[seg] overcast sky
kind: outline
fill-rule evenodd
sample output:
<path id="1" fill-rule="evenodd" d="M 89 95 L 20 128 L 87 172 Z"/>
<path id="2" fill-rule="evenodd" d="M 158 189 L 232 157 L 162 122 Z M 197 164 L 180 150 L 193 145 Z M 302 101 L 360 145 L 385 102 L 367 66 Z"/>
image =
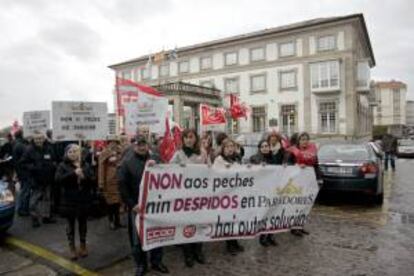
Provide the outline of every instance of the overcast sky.
<path id="1" fill-rule="evenodd" d="M 0 0 L 0 128 L 11 124 L 14 119 L 21 121 L 22 111 L 51 109 L 51 100 L 77 100 L 106 101 L 112 110 L 114 74 L 107 66 L 153 52 L 239 34 L 319 17 L 326 17 L 356 13 L 364 13 L 377 63 L 372 72 L 372 78 L 378 80 L 400 79 L 408 84 L 408 97 L 414 100 L 414 93 L 410 91 L 414 84 L 414 56 L 412 52 L 414 40 L 414 1 L 406 0 L 343 0 L 301 1 L 249 0 L 96 0 Z"/>

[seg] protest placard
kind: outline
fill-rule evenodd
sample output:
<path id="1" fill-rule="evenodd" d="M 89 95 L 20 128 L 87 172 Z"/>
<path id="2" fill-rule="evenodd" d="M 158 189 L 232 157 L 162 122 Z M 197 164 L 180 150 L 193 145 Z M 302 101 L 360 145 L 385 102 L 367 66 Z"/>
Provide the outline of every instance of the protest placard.
<path id="1" fill-rule="evenodd" d="M 90 140 L 105 140 L 108 134 L 108 125 L 107 104 L 102 102 L 80 102 L 56 101 L 52 103 L 52 113 L 54 137 L 56 140 L 63 141 Z"/>
<path id="2" fill-rule="evenodd" d="M 25 137 L 29 137 L 34 135 L 36 131 L 45 134 L 48 129 L 50 129 L 50 111 L 31 111 L 29 112 L 24 112 L 23 115 L 23 133 Z"/>
<path id="3" fill-rule="evenodd" d="M 125 129 L 127 134 L 133 135 L 136 133 L 137 127 L 141 125 L 145 125 L 149 127 L 151 133 L 155 133 L 164 134 L 165 130 L 165 120 L 167 116 L 168 108 L 168 99 L 163 97 L 156 97 L 148 95 L 141 93 L 137 102 L 132 102 L 125 105 L 125 111 L 126 115 L 125 124 Z"/>
<path id="4" fill-rule="evenodd" d="M 150 167 L 145 170 L 140 186 L 139 213 L 136 220 L 137 228 L 144 250 L 149 250 L 153 248 L 176 244 L 250 238 L 260 234 L 281 232 L 296 228 L 303 228 L 319 191 L 314 170 L 310 168 L 300 168 L 296 166 L 256 166 L 234 165 L 230 168 L 210 168 L 205 165 L 188 165 L 184 167 L 170 164 Z"/>

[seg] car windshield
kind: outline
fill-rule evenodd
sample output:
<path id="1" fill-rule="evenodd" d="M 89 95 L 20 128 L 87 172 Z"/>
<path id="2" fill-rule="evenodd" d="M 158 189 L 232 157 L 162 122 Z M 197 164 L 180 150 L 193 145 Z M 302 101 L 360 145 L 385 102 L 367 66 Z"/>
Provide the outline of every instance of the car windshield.
<path id="1" fill-rule="evenodd" d="M 366 160 L 370 157 L 368 149 L 365 145 L 343 145 L 334 144 L 330 145 L 325 145 L 321 147 L 318 153 L 319 159 L 325 159 L 346 160 Z"/>

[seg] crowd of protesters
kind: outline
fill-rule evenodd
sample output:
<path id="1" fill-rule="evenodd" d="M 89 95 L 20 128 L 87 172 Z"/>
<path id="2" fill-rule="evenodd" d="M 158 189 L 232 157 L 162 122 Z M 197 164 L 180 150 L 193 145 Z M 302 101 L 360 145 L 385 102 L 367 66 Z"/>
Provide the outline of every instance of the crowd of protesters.
<path id="1" fill-rule="evenodd" d="M 139 186 L 145 167 L 158 163 L 164 163 L 160 157 L 160 143 L 162 138 L 155 138 L 150 135 L 148 128 L 142 127 L 137 130 L 137 135 L 131 139 L 124 135 L 110 138 L 106 142 L 97 143 L 53 142 L 51 131 L 46 134 L 38 133 L 25 140 L 21 130 L 8 137 L 8 141 L 1 149 L 0 159 L 9 161 L 1 163 L 1 178 L 11 183 L 19 183 L 20 187 L 17 197 L 17 212 L 19 216 L 27 216 L 31 218 L 33 228 L 37 228 L 44 224 L 56 223 L 56 217 L 64 217 L 67 222 L 66 232 L 71 260 L 88 256 L 87 241 L 87 229 L 88 217 L 94 210 L 94 201 L 105 200 L 105 212 L 108 217 L 109 228 L 115 230 L 124 226 L 120 217 L 121 210 L 127 210 L 129 239 L 131 244 L 133 257 L 136 264 L 136 275 L 143 275 L 148 271 L 147 252 L 143 252 L 134 221 L 138 212 L 138 202 Z M 215 167 L 231 168 L 233 164 L 266 165 L 297 165 L 301 167 L 313 167 L 317 170 L 317 150 L 307 133 L 295 134 L 289 140 L 274 132 L 265 135 L 257 146 L 257 153 L 249 158 L 245 158 L 244 144 L 234 139 L 225 133 L 219 133 L 214 137 L 210 132 L 199 136 L 195 130 L 186 129 L 181 132 L 177 143 L 179 147 L 169 162 L 185 166 L 189 164 L 204 164 Z M 192 268 L 195 263 L 206 264 L 206 259 L 201 243 L 181 245 L 185 265 Z M 162 262 L 163 251 L 161 247 L 149 251 L 151 268 L 161 273 L 169 273 L 168 269 Z M 243 245 L 237 240 L 225 241 L 226 251 L 233 256 L 245 251 Z M 277 242 L 273 234 L 260 235 L 259 242 L 262 246 L 276 246 Z M 292 234 L 299 236 L 310 232 L 303 230 L 292 230 Z M 79 249 L 76 245 L 76 228 L 79 233 Z"/>

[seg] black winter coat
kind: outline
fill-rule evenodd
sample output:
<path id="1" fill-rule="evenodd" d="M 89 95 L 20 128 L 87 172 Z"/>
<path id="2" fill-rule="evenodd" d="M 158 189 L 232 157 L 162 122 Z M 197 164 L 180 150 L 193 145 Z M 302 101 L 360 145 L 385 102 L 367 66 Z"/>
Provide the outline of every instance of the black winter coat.
<path id="1" fill-rule="evenodd" d="M 17 138 L 19 139 L 16 139 L 13 145 L 12 158 L 13 156 L 13 165 L 14 163 L 16 173 L 19 180 L 25 179 L 27 178 L 27 174 L 21 163 L 21 158 L 22 160 L 23 155 L 27 149 L 28 145 L 27 141 L 21 138 Z"/>
<path id="2" fill-rule="evenodd" d="M 24 153 L 20 161 L 21 166 L 26 172 L 28 177 L 31 181 L 32 185 L 36 187 L 43 186 L 52 185 L 54 178 L 56 167 L 54 152 L 50 144 L 45 142 L 42 147 L 37 147 L 32 143 L 27 149 Z"/>
<path id="3" fill-rule="evenodd" d="M 117 171 L 117 175 L 119 183 L 119 189 L 123 202 L 131 209 L 137 205 L 138 201 L 139 191 L 139 187 L 145 167 L 146 162 L 151 159 L 155 160 L 155 157 L 149 155 L 143 156 L 139 155 L 134 152 L 132 152 L 125 155 Z"/>
<path id="4" fill-rule="evenodd" d="M 55 181 L 61 185 L 63 193 L 62 194 L 60 212 L 62 216 L 72 216 L 87 215 L 90 210 L 93 198 L 92 193 L 94 187 L 93 182 L 95 177 L 92 170 L 89 165 L 83 164 L 82 168 L 85 178 L 79 181 L 75 171 L 76 167 L 70 160 L 65 160 L 59 164 L 55 176 Z"/>
<path id="5" fill-rule="evenodd" d="M 259 152 L 255 155 L 251 156 L 250 161 L 250 163 L 255 164 L 259 164 L 263 162 L 267 164 L 276 165 L 281 165 L 284 163 L 285 151 L 282 147 L 276 154 L 273 154 L 271 151 L 270 154 L 267 156 L 265 156 Z"/>

